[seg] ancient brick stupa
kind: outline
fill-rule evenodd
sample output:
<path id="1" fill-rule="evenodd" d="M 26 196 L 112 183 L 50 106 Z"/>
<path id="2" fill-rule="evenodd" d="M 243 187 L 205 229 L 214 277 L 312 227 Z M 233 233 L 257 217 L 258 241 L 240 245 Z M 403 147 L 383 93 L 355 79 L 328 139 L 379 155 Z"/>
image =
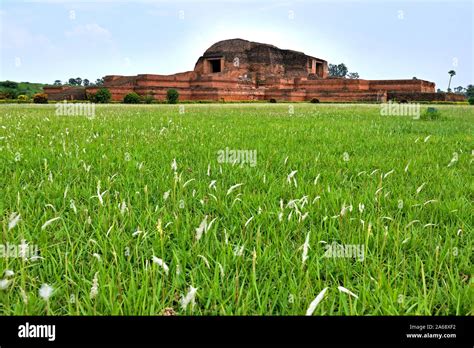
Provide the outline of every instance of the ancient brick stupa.
<path id="1" fill-rule="evenodd" d="M 328 65 L 325 60 L 291 50 L 281 49 L 271 45 L 239 39 L 232 39 L 218 42 L 209 47 L 197 61 L 194 70 L 170 75 L 145 74 L 134 76 L 108 75 L 104 77 L 104 86 L 110 90 L 113 100 L 120 101 L 130 92 L 135 92 L 142 96 L 151 95 L 157 100 L 165 100 L 168 88 L 178 89 L 180 100 L 241 101 L 256 100 L 297 101 L 338 101 L 343 102 L 360 101 L 379 102 L 394 99 L 399 101 L 428 100 L 449 100 L 452 94 L 435 93 L 435 83 L 418 79 L 392 80 L 374 80 L 334 78 L 328 76 Z M 89 87 L 52 86 L 43 88 L 51 100 L 86 99 L 87 93 L 95 93 L 99 87 L 95 86 Z"/>

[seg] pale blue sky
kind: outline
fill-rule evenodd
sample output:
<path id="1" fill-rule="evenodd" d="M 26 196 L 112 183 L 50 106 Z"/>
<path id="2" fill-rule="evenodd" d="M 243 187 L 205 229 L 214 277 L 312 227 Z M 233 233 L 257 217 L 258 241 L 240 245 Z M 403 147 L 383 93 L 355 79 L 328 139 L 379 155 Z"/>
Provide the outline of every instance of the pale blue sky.
<path id="1" fill-rule="evenodd" d="M 139 1 L 105 0 L 70 1 L 66 0 L 0 0 L 1 42 L 0 80 L 26 81 L 52 83 L 55 79 L 66 80 L 70 77 L 87 78 L 92 81 L 107 74 L 132 75 L 144 73 L 169 74 L 193 69 L 196 59 L 213 43 L 221 39 L 240 38 L 273 44 L 281 48 L 298 50 L 334 63 L 345 62 L 350 71 L 358 71 L 362 79 L 398 79 L 415 77 L 436 82 L 437 88 L 446 89 L 449 77 L 447 71 L 454 69 L 457 73 L 452 82 L 452 87 L 474 83 L 473 59 L 474 1 L 321 1 L 313 0 L 289 1 L 223 0 L 180 1 L 146 0 Z"/>

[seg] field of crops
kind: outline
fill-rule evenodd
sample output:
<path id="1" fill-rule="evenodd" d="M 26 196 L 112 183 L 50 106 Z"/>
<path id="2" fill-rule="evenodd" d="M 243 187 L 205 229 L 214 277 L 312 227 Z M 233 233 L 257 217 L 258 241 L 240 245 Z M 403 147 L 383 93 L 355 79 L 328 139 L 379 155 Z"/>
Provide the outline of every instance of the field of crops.
<path id="1" fill-rule="evenodd" d="M 188 104 L 184 105 L 96 106 L 94 118 L 55 115 L 55 106 L 0 105 L 0 208 L 2 223 L 0 269 L 0 315 L 306 315 L 474 315 L 472 270 L 474 106 L 437 106 L 441 115 L 438 120 L 426 121 L 403 116 L 381 116 L 378 105 L 278 104 Z"/>

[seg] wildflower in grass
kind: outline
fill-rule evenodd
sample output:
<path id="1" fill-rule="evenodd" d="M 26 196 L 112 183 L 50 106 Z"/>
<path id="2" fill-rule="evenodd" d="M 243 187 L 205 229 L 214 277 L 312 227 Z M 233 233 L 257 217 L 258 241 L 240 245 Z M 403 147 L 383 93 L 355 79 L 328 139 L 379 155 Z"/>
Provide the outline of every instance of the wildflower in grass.
<path id="1" fill-rule="evenodd" d="M 20 214 L 15 212 L 14 212 L 10 214 L 8 226 L 8 230 L 10 230 L 14 228 L 18 223 L 20 220 Z"/>
<path id="2" fill-rule="evenodd" d="M 177 163 L 175 158 L 174 158 L 171 164 L 171 169 L 175 172 L 176 172 L 178 167 L 177 168 Z"/>
<path id="3" fill-rule="evenodd" d="M 350 157 L 348 153 L 346 152 L 344 152 L 343 155 L 343 159 L 346 163 L 347 162 L 350 160 Z"/>
<path id="4" fill-rule="evenodd" d="M 28 297 L 24 289 L 20 287 L 20 294 L 24 303 L 24 304 L 28 304 Z"/>
<path id="5" fill-rule="evenodd" d="M 132 233 L 132 236 L 135 237 L 141 234 L 142 233 L 144 232 L 142 231 L 141 231 L 138 227 L 136 231 Z"/>
<path id="6" fill-rule="evenodd" d="M 123 200 L 119 205 L 119 207 L 121 215 L 124 215 L 127 210 L 128 212 L 128 209 L 125 201 Z"/>
<path id="7" fill-rule="evenodd" d="M 100 191 L 101 187 L 101 184 L 100 179 L 97 184 L 97 196 L 93 196 L 93 197 L 97 197 L 100 203 L 100 205 L 103 205 L 103 196 L 108 190 L 105 191 L 101 193 Z"/>
<path id="8" fill-rule="evenodd" d="M 456 163 L 457 161 L 458 163 L 458 159 L 459 157 L 457 152 L 455 152 L 454 151 L 453 156 L 449 164 L 448 163 L 448 167 L 450 167 Z"/>
<path id="9" fill-rule="evenodd" d="M 358 296 L 349 290 L 341 286 L 338 286 L 338 290 L 342 292 L 350 295 L 356 298 L 358 298 Z"/>
<path id="10" fill-rule="evenodd" d="M 297 182 L 295 176 L 296 175 L 298 171 L 296 170 L 294 170 L 290 172 L 287 176 L 287 181 L 290 185 L 293 179 L 293 182 L 296 188 L 297 184 Z"/>
<path id="11" fill-rule="evenodd" d="M 306 315 L 307 316 L 312 316 L 316 308 L 321 301 L 323 299 L 328 288 L 326 287 L 321 291 L 311 303 L 307 310 Z"/>
<path id="12" fill-rule="evenodd" d="M 205 256 L 201 255 L 197 255 L 199 258 L 200 256 L 201 260 L 202 258 L 207 268 L 210 269 L 210 265 L 209 262 Z"/>
<path id="13" fill-rule="evenodd" d="M 186 310 L 187 306 L 191 303 L 191 307 L 194 308 L 195 302 L 195 298 L 198 288 L 194 288 L 193 286 L 190 286 L 188 293 L 185 295 L 187 296 L 183 296 L 180 302 L 181 302 L 181 306 L 183 310 Z"/>
<path id="14" fill-rule="evenodd" d="M 101 255 L 97 253 L 93 253 L 93 257 L 96 258 L 100 263 L 101 259 Z"/>
<path id="15" fill-rule="evenodd" d="M 77 214 L 77 210 L 74 200 L 71 199 L 70 202 L 70 208 L 75 212 L 73 213 Z"/>
<path id="16" fill-rule="evenodd" d="M 19 162 L 20 161 L 22 156 L 21 153 L 17 152 L 15 154 L 14 160 L 15 162 Z"/>
<path id="17" fill-rule="evenodd" d="M 90 292 L 90 300 L 95 299 L 98 293 L 98 286 L 99 288 L 98 279 L 98 272 L 96 272 L 93 279 L 92 286 Z"/>
<path id="18" fill-rule="evenodd" d="M 302 247 L 303 247 L 302 260 L 302 261 L 303 266 L 308 258 L 309 242 L 310 235 L 310 232 L 308 232 L 306 236 L 306 238 L 304 243 Z"/>
<path id="19" fill-rule="evenodd" d="M 362 213 L 363 213 L 364 209 L 365 209 L 365 205 L 363 203 L 359 203 L 359 207 L 358 205 L 359 209 L 359 212 Z"/>
<path id="20" fill-rule="evenodd" d="M 394 169 L 391 170 L 383 175 L 383 179 L 384 179 L 393 173 L 394 173 Z"/>
<path id="21" fill-rule="evenodd" d="M 152 257 L 152 262 L 158 265 L 164 269 L 166 275 L 170 274 L 169 273 L 169 268 L 167 264 L 161 259 L 155 256 Z"/>
<path id="22" fill-rule="evenodd" d="M 41 230 L 43 230 L 52 223 L 57 220 L 61 218 L 62 217 L 57 217 L 53 218 L 47 221 L 42 225 Z"/>
<path id="23" fill-rule="evenodd" d="M 46 301 L 48 301 L 52 294 L 54 290 L 50 285 L 44 283 L 39 290 L 39 296 L 45 300 Z"/>
<path id="24" fill-rule="evenodd" d="M 417 188 L 416 193 L 417 194 L 419 194 L 424 187 L 426 183 L 425 181 L 424 183 Z"/>
<path id="25" fill-rule="evenodd" d="M 201 238 L 203 234 L 203 233 L 207 231 L 207 219 L 208 217 L 207 214 L 201 222 L 198 228 L 195 229 L 196 233 L 196 235 L 195 237 L 198 242 Z"/>
<path id="26" fill-rule="evenodd" d="M 10 277 L 14 275 L 14 272 L 12 270 L 8 270 L 8 269 L 4 271 L 4 275 L 6 278 Z"/>
<path id="27" fill-rule="evenodd" d="M 243 255 L 244 249 L 244 245 L 240 246 L 236 245 L 238 246 L 235 246 L 234 251 L 234 256 L 235 256 L 239 257 Z"/>
<path id="28" fill-rule="evenodd" d="M 171 190 L 167 190 L 169 191 L 164 192 L 163 197 L 164 200 L 166 201 L 169 197 Z"/>
<path id="29" fill-rule="evenodd" d="M 318 182 L 320 177 L 320 172 L 316 177 L 313 183 L 315 185 L 317 185 Z"/>
<path id="30" fill-rule="evenodd" d="M 228 195 L 234 191 L 236 189 L 243 185 L 243 183 L 238 183 L 240 184 L 236 184 L 230 187 L 228 190 L 226 195 Z"/>
<path id="31" fill-rule="evenodd" d="M 10 280 L 6 279 L 1 279 L 0 282 L 0 290 L 6 290 L 8 287 L 10 283 Z"/>
<path id="32" fill-rule="evenodd" d="M 131 160 L 131 156 L 127 151 L 124 155 L 125 162 L 126 160 L 127 162 Z"/>
<path id="33" fill-rule="evenodd" d="M 209 189 L 213 189 L 216 190 L 216 180 L 212 180 L 210 184 L 209 185 Z"/>

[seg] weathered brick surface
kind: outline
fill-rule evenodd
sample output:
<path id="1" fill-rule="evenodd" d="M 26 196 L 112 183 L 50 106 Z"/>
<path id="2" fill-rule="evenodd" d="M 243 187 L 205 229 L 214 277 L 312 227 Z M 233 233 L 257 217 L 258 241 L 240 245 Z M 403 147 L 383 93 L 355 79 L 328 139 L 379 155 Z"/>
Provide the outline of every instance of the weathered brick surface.
<path id="1" fill-rule="evenodd" d="M 328 77 L 328 65 L 326 61 L 297 51 L 283 50 L 271 45 L 252 42 L 238 39 L 220 41 L 213 45 L 197 60 L 194 70 L 172 75 L 161 75 L 145 74 L 134 76 L 126 76 L 112 75 L 104 77 L 104 86 L 110 90 L 113 100 L 120 101 L 130 92 L 135 92 L 141 95 L 153 95 L 156 100 L 164 100 L 168 89 L 173 88 L 177 89 L 182 100 L 240 101 L 247 100 L 265 100 L 274 99 L 282 101 L 308 101 L 314 98 L 320 101 L 348 102 L 357 101 L 385 101 L 392 96 L 398 100 L 458 100 L 462 97 L 435 92 L 435 83 L 418 79 L 396 80 L 375 80 L 332 78 Z M 45 91 L 51 99 L 60 100 L 67 96 L 72 87 L 45 87 Z M 98 87 L 86 87 L 87 93 L 95 93 Z M 76 91 L 70 95 L 77 99 L 81 94 Z M 85 98 L 84 91 L 81 97 Z"/>

